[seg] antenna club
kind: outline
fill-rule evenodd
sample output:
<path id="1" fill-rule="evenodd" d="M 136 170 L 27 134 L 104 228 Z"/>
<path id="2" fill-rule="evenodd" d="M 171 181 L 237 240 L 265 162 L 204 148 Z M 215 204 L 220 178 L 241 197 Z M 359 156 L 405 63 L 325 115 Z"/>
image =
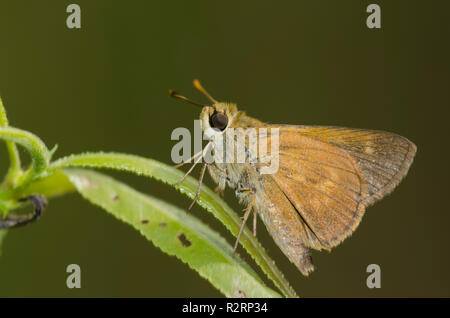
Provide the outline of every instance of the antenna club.
<path id="1" fill-rule="evenodd" d="M 214 103 L 218 103 L 217 100 L 216 100 L 204 89 L 199 80 L 195 79 L 194 78 L 193 83 L 194 87 L 205 95 L 208 99 Z"/>
<path id="2" fill-rule="evenodd" d="M 193 82 L 194 87 L 197 87 L 195 88 L 200 89 L 202 87 L 199 80 L 198 79 L 194 79 Z"/>
<path id="3" fill-rule="evenodd" d="M 169 94 L 171 97 L 183 100 L 200 107 L 203 107 L 203 105 L 194 101 L 193 101 L 188 98 L 184 96 L 179 94 L 173 90 L 171 89 L 169 89 Z"/>

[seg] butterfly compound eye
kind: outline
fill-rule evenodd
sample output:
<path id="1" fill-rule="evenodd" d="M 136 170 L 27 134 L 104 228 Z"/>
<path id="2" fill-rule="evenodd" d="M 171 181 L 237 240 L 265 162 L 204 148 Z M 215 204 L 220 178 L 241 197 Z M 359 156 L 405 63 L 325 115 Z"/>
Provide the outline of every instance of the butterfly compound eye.
<path id="1" fill-rule="evenodd" d="M 228 123 L 228 118 L 226 115 L 219 113 L 214 113 L 210 118 L 210 124 L 212 128 L 216 128 L 222 131 L 225 129 Z"/>

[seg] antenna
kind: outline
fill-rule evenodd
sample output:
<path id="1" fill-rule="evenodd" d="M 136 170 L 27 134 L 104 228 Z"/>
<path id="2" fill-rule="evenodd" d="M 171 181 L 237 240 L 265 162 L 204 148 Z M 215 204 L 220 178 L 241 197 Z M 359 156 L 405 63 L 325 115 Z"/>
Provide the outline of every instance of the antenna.
<path id="1" fill-rule="evenodd" d="M 204 95 L 214 103 L 218 103 L 219 102 L 215 100 L 203 87 L 200 83 L 199 80 L 195 79 L 193 82 L 194 87 L 204 94 Z"/>
<path id="2" fill-rule="evenodd" d="M 184 96 L 177 93 L 171 89 L 169 91 L 169 95 L 172 97 L 180 99 L 188 102 L 192 104 L 203 108 L 205 106 L 201 104 L 191 100 Z"/>

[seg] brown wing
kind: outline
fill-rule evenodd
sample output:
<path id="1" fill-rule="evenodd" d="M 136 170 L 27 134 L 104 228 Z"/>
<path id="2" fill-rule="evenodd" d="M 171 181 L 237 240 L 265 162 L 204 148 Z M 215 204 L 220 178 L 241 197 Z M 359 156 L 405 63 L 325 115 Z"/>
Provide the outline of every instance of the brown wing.
<path id="1" fill-rule="evenodd" d="M 271 176 L 300 216 L 306 227 L 314 235 L 305 236 L 305 245 L 318 249 L 317 239 L 320 243 L 320 247 L 329 249 L 337 245 L 354 231 L 361 219 L 366 207 L 392 191 L 406 174 L 411 164 L 416 151 L 416 146 L 405 138 L 391 133 L 334 127 L 306 126 L 267 126 L 279 128 L 279 170 Z"/>

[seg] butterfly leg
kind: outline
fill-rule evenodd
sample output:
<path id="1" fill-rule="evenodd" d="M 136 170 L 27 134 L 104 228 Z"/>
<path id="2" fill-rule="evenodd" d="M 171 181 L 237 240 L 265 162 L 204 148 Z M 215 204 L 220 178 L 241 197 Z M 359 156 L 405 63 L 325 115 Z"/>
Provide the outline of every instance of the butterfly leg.
<path id="1" fill-rule="evenodd" d="M 181 184 L 185 179 L 193 170 L 198 163 L 200 162 L 203 157 L 203 155 L 197 158 L 191 167 L 186 173 L 178 182 L 174 184 L 174 188 L 175 187 Z M 202 155 L 207 149 L 207 147 L 205 147 L 206 148 L 202 151 Z"/>
<path id="2" fill-rule="evenodd" d="M 198 156 L 202 155 L 203 151 L 203 150 L 195 154 L 186 161 L 182 162 L 181 163 L 174 166 L 174 168 L 178 168 L 184 166 L 186 164 L 190 163 L 192 159 L 193 160 L 195 160 L 199 157 Z"/>
<path id="3" fill-rule="evenodd" d="M 198 183 L 198 185 L 195 197 L 194 198 L 188 209 L 188 211 L 191 210 L 191 209 L 199 197 L 201 191 L 201 187 L 204 176 L 206 169 L 207 163 L 203 163 L 202 166 Z"/>
<path id="4" fill-rule="evenodd" d="M 238 190 L 240 193 L 245 192 L 252 192 L 250 200 L 249 198 L 248 204 L 245 210 L 244 211 L 243 221 L 242 223 L 236 239 L 233 251 L 233 255 L 236 252 L 240 238 L 245 227 L 246 222 L 252 211 L 256 200 L 255 189 L 253 188 L 241 188 Z"/>
<path id="5" fill-rule="evenodd" d="M 39 218 L 45 209 L 47 205 L 47 201 L 45 197 L 41 195 L 32 195 L 27 197 L 20 200 L 20 201 L 24 201 L 29 200 L 33 204 L 34 210 L 32 214 L 23 215 L 19 216 L 12 216 L 8 218 L 4 219 L 0 219 L 0 229 L 3 229 L 17 227 L 33 222 L 39 219 Z"/>
<path id="6" fill-rule="evenodd" d="M 174 184 L 174 188 L 175 187 L 181 184 L 185 179 L 193 170 L 198 163 L 198 161 L 196 161 L 186 173 L 179 181 Z"/>
<path id="7" fill-rule="evenodd" d="M 200 154 L 198 153 L 191 158 L 193 158 L 197 157 L 197 159 L 196 159 L 191 167 L 181 179 L 173 185 L 175 187 L 181 184 L 185 179 L 193 170 L 197 164 L 201 161 L 205 153 L 209 150 L 212 145 L 211 143 L 208 143 L 205 147 Z M 179 164 L 178 166 L 180 166 Z"/>

